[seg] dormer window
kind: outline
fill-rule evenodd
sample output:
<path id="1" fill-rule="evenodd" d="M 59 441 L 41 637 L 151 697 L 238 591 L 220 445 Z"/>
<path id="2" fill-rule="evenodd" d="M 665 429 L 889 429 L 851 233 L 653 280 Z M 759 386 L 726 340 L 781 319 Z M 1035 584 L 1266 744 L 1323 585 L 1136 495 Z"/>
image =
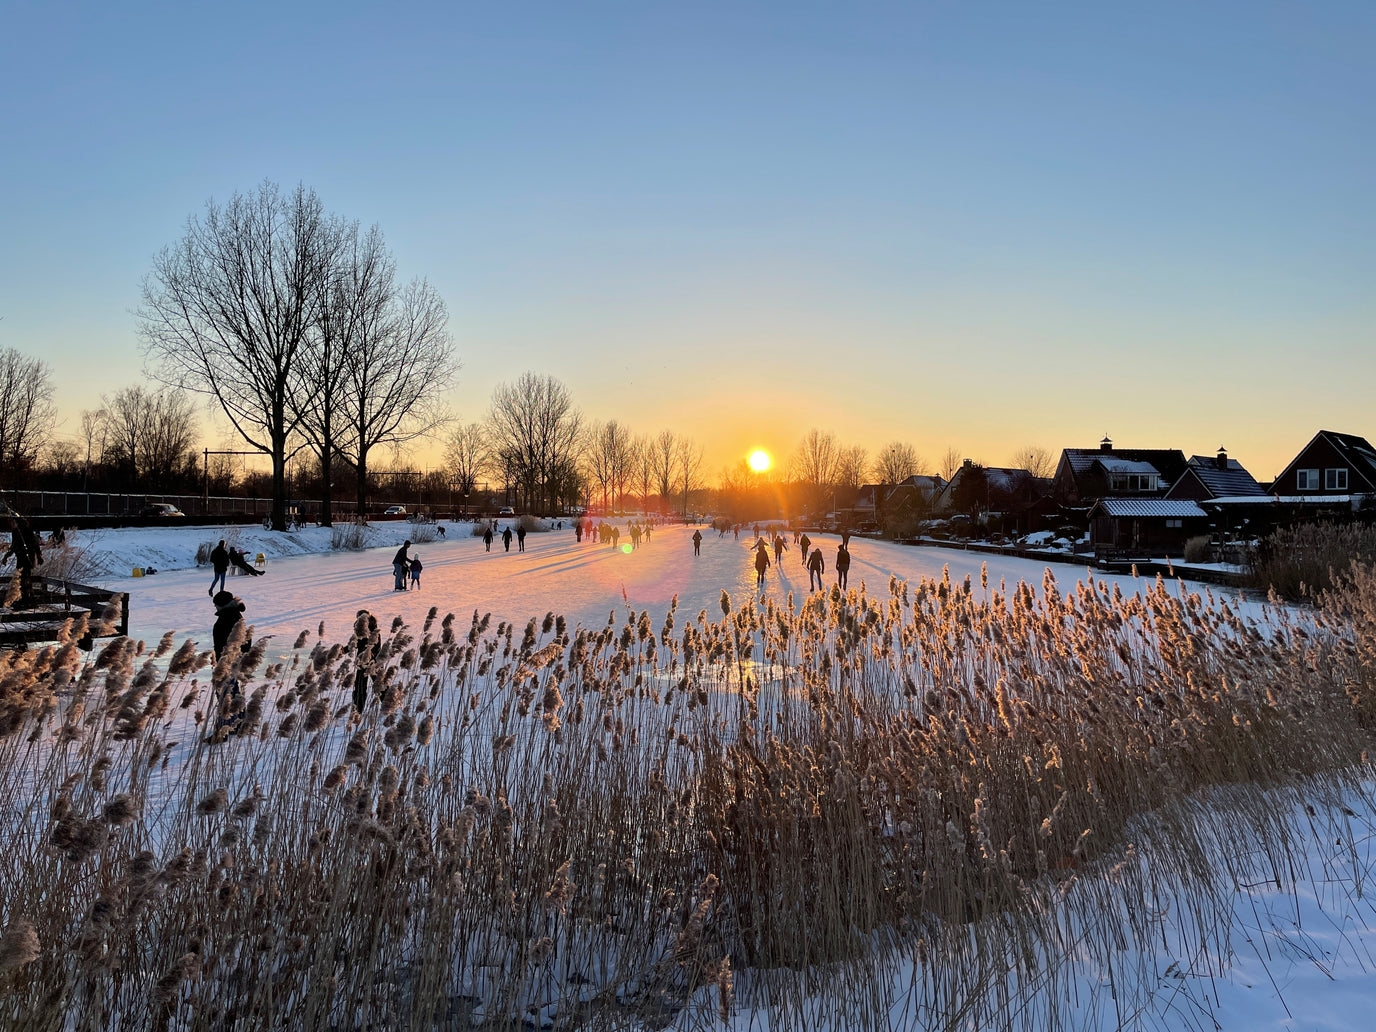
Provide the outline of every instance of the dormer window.
<path id="1" fill-rule="evenodd" d="M 1132 493 L 1142 493 L 1156 491 L 1158 487 L 1158 477 L 1154 474 L 1126 474 L 1119 473 L 1110 475 L 1110 489 L 1115 492 Z"/>

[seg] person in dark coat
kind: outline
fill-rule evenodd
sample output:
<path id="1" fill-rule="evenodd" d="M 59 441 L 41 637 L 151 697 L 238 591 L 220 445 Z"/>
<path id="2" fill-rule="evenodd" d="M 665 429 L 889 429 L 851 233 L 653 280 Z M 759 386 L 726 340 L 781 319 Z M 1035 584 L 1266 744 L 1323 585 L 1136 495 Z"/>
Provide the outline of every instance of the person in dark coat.
<path id="1" fill-rule="evenodd" d="M 258 570 L 248 563 L 245 552 L 231 546 L 228 550 L 230 563 L 247 575 L 256 576 L 264 575 L 265 571 Z"/>
<path id="2" fill-rule="evenodd" d="M 847 586 L 847 577 L 851 559 L 850 553 L 843 543 L 838 549 L 838 553 L 835 562 L 835 568 L 838 578 L 838 586 L 844 590 Z"/>
<path id="3" fill-rule="evenodd" d="M 509 553 L 512 537 L 512 532 L 509 526 L 503 530 L 502 537 L 505 551 Z"/>
<path id="4" fill-rule="evenodd" d="M 407 579 L 409 571 L 410 559 L 408 552 L 411 542 L 408 538 L 395 555 L 393 560 L 394 580 L 394 590 L 407 590 Z"/>
<path id="5" fill-rule="evenodd" d="M 781 534 L 776 534 L 773 540 L 774 560 L 776 564 L 781 564 L 781 559 L 783 552 L 788 548 L 784 538 Z"/>
<path id="6" fill-rule="evenodd" d="M 700 547 L 702 540 L 702 535 L 700 530 L 696 530 L 692 538 L 694 549 L 694 555 L 696 556 L 700 555 Z"/>
<path id="7" fill-rule="evenodd" d="M 757 572 L 757 588 L 763 588 L 765 584 L 765 572 L 770 564 L 768 549 L 761 538 L 757 544 L 754 561 L 755 568 Z"/>
<path id="8" fill-rule="evenodd" d="M 13 557 L 20 576 L 20 603 L 26 603 L 31 599 L 33 569 L 43 562 L 39 538 L 25 518 L 13 513 L 9 517 L 11 540 L 0 561 Z"/>
<path id="9" fill-rule="evenodd" d="M 420 578 L 423 566 L 419 556 L 415 556 L 410 560 L 409 567 L 411 588 L 414 590 L 420 590 Z"/>
<path id="10" fill-rule="evenodd" d="M 518 544 L 518 552 L 524 552 L 524 547 L 527 531 L 523 525 L 518 524 L 516 531 L 516 535 Z"/>
<path id="11" fill-rule="evenodd" d="M 208 592 L 212 598 L 216 592 L 217 582 L 220 590 L 226 590 L 225 580 L 229 566 L 230 559 L 225 540 L 221 539 L 216 547 L 211 551 L 210 556 L 213 572 L 212 583 Z"/>
<path id="12" fill-rule="evenodd" d="M 493 540 L 493 535 L 492 528 L 489 526 L 484 529 L 482 537 L 485 545 L 485 551 L 490 552 Z"/>
<path id="13" fill-rule="evenodd" d="M 212 597 L 216 616 L 212 631 L 215 657 L 217 664 L 222 657 L 227 644 L 235 629 L 241 622 L 246 608 L 244 602 L 227 590 L 222 590 Z M 250 643 L 245 639 L 243 647 L 248 648 Z"/>
<path id="14" fill-rule="evenodd" d="M 823 576 L 825 569 L 823 554 L 820 548 L 813 551 L 807 565 L 810 577 L 810 591 L 824 589 Z"/>
<path id="15" fill-rule="evenodd" d="M 574 520 L 574 529 L 576 542 L 581 544 L 583 537 L 583 524 L 581 520 Z"/>
<path id="16" fill-rule="evenodd" d="M 809 553 L 812 544 L 811 540 L 807 534 L 803 533 L 799 539 L 798 543 L 801 549 L 803 563 L 807 566 Z"/>

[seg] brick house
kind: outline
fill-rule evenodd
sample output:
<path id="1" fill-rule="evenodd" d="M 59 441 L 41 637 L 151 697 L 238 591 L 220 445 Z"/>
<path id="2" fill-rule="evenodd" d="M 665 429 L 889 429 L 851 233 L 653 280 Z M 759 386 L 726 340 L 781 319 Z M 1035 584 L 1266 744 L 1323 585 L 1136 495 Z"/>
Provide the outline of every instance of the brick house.
<path id="1" fill-rule="evenodd" d="M 1105 436 L 1097 449 L 1064 448 L 1052 482 L 1052 493 L 1057 502 L 1068 508 L 1085 508 L 1106 497 L 1161 498 L 1189 465 L 1180 449 L 1123 449 L 1114 447 L 1111 439 Z"/>

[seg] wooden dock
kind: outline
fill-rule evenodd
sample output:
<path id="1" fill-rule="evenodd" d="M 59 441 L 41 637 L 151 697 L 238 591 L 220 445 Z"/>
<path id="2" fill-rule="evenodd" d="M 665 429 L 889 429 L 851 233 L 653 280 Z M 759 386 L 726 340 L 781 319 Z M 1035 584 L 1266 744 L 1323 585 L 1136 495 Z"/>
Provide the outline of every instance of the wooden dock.
<path id="1" fill-rule="evenodd" d="M 0 647 L 25 647 L 30 643 L 56 640 L 68 620 L 78 620 L 83 613 L 88 614 L 92 629 L 113 600 L 119 599 L 119 617 L 114 626 L 97 634 L 89 633 L 77 643 L 84 649 L 92 648 L 94 638 L 127 635 L 129 623 L 129 596 L 101 588 L 52 578 L 33 577 L 31 597 L 26 604 L 17 602 L 12 606 L 0 606 Z"/>

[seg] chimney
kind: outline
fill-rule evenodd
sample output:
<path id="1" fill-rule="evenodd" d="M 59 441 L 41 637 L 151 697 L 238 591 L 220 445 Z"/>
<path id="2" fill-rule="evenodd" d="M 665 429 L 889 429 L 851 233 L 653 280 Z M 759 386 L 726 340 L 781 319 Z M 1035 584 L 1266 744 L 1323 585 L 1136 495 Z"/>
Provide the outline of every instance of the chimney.
<path id="1" fill-rule="evenodd" d="M 1229 466 L 1226 448 L 1220 445 L 1216 458 L 1216 467 L 1220 470 L 1227 470 Z"/>
<path id="2" fill-rule="evenodd" d="M 1100 441 L 1100 451 L 1105 453 L 1112 452 L 1113 448 L 1112 441 L 1107 435 Z"/>

